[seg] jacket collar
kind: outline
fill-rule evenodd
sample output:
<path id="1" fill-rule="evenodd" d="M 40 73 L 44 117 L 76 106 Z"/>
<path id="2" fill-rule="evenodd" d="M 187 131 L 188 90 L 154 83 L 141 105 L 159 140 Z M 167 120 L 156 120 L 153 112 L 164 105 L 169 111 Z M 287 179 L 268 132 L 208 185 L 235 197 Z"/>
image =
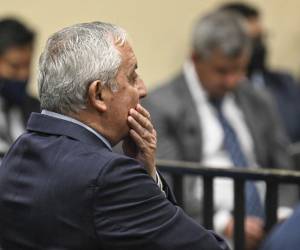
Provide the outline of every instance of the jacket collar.
<path id="1" fill-rule="evenodd" d="M 42 114 L 38 113 L 32 113 L 28 121 L 26 129 L 32 132 L 37 132 L 46 134 L 66 136 L 85 143 L 89 144 L 108 148 L 103 141 L 102 141 L 94 134 L 85 128 L 79 125 L 72 122 Z"/>

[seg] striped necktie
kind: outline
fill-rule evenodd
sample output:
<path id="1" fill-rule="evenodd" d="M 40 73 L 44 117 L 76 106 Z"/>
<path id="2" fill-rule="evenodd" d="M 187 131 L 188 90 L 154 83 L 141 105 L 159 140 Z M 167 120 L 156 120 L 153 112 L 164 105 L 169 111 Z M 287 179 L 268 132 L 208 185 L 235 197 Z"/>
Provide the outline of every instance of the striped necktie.
<path id="1" fill-rule="evenodd" d="M 228 153 L 235 167 L 245 168 L 249 167 L 247 160 L 242 150 L 240 143 L 236 134 L 234 130 L 227 119 L 224 115 L 222 111 L 222 99 L 210 99 L 210 102 L 215 109 L 217 117 L 222 127 L 224 134 L 224 140 L 223 142 L 224 148 Z M 264 212 L 263 205 L 260 199 L 257 188 L 253 181 L 247 181 L 245 189 L 246 199 L 246 214 L 258 217 L 264 219 Z"/>

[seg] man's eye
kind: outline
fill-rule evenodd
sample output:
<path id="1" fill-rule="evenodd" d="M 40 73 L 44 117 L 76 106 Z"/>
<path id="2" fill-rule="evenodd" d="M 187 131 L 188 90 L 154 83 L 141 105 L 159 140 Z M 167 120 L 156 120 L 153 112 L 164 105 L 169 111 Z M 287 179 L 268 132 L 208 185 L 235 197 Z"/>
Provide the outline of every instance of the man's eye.
<path id="1" fill-rule="evenodd" d="M 226 75 L 228 72 L 228 70 L 223 68 L 217 68 L 216 70 L 219 74 L 224 75 Z"/>
<path id="2" fill-rule="evenodd" d="M 136 74 L 134 75 L 132 80 L 135 81 L 138 79 L 138 75 Z"/>
<path id="3" fill-rule="evenodd" d="M 138 75 L 136 74 L 134 74 L 129 77 L 129 81 L 132 83 L 135 83 L 138 77 Z"/>

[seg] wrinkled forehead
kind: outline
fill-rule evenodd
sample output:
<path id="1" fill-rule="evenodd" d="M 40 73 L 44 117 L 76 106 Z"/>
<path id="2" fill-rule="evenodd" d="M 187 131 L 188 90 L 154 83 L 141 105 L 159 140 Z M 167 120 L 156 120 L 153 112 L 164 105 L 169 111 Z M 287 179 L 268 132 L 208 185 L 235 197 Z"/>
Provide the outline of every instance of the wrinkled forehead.
<path id="1" fill-rule="evenodd" d="M 131 67 L 137 65 L 137 59 L 134 52 L 132 47 L 130 43 L 127 40 L 124 44 L 120 45 L 117 45 L 116 43 L 116 48 L 117 48 L 121 56 L 123 64 L 124 64 L 130 68 Z"/>

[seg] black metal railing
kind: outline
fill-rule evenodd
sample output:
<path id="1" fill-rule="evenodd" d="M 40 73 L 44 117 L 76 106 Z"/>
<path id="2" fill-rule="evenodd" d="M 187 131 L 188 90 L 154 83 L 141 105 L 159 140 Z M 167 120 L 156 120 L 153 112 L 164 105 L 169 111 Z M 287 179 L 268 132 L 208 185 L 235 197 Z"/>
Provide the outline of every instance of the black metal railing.
<path id="1" fill-rule="evenodd" d="M 213 198 L 213 180 L 217 177 L 224 177 L 232 179 L 234 183 L 234 218 L 235 222 L 234 229 L 234 240 L 233 238 L 234 249 L 239 250 L 243 250 L 245 247 L 244 226 L 245 208 L 244 196 L 245 182 L 249 180 L 260 181 L 264 181 L 266 184 L 265 209 L 266 217 L 265 228 L 267 233 L 277 221 L 278 195 L 278 190 L 279 184 L 284 184 L 288 183 L 298 185 L 299 193 L 300 195 L 300 171 L 296 171 L 276 169 L 229 168 L 220 168 L 202 167 L 199 163 L 158 160 L 157 165 L 160 171 L 168 173 L 172 179 L 173 188 L 178 204 L 183 207 L 183 177 L 188 175 L 199 176 L 203 178 L 203 226 L 209 229 L 213 229 L 213 213 L 214 209 Z"/>

